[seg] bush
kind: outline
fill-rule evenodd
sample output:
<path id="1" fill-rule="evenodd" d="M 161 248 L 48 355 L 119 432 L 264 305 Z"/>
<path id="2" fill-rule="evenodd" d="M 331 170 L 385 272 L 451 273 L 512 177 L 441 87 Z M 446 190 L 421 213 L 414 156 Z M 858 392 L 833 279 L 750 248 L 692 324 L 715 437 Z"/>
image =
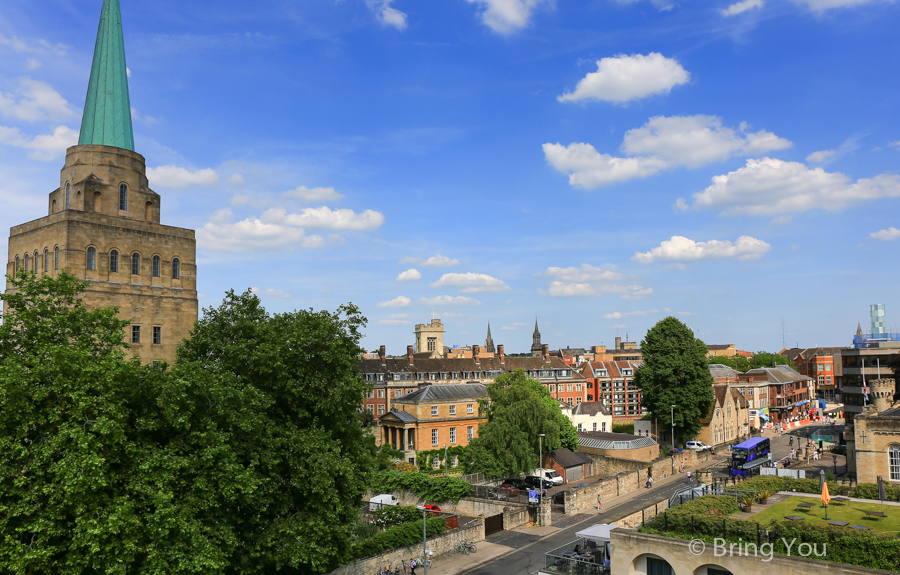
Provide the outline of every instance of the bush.
<path id="1" fill-rule="evenodd" d="M 421 520 L 422 512 L 418 510 L 415 506 L 385 506 L 375 512 L 375 523 L 380 526 L 387 528 L 394 526 Z"/>
<path id="2" fill-rule="evenodd" d="M 448 500 L 458 501 L 462 497 L 469 495 L 475 490 L 470 484 L 458 478 L 452 477 L 432 477 L 426 473 L 399 473 L 391 471 L 383 471 L 375 474 L 372 488 L 378 493 L 385 493 L 403 491 L 410 491 L 430 501 L 438 502 Z"/>
<path id="3" fill-rule="evenodd" d="M 622 433 L 632 435 L 634 434 L 634 424 L 632 423 L 624 424 L 626 423 L 613 423 L 611 428 L 613 433 Z"/>
<path id="4" fill-rule="evenodd" d="M 381 554 L 398 548 L 422 543 L 423 531 L 422 519 L 417 521 L 394 526 L 369 538 L 351 545 L 349 560 L 359 559 Z M 446 520 L 442 517 L 436 517 L 427 519 L 426 526 L 427 536 L 430 537 L 442 533 L 446 530 Z"/>

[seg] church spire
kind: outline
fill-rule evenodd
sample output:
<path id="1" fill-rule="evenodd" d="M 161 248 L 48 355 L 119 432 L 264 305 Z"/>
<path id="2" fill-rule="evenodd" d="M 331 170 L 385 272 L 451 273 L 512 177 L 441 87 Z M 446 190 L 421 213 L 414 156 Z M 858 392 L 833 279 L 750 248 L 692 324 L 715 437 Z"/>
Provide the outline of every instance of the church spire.
<path id="1" fill-rule="evenodd" d="M 131 113 L 119 0 L 104 0 L 96 42 L 92 66 L 78 145 L 102 145 L 118 147 L 134 151 Z"/>
<path id="2" fill-rule="evenodd" d="M 487 334 L 485 342 L 485 352 L 495 353 L 495 348 L 494 343 L 492 339 L 490 327 L 490 323 L 488 322 L 487 330 Z"/>
<path id="3" fill-rule="evenodd" d="M 542 355 L 542 345 L 540 331 L 539 333 L 537 318 L 536 318 L 534 331 L 533 336 L 533 343 L 531 349 L 532 356 L 536 357 Z"/>

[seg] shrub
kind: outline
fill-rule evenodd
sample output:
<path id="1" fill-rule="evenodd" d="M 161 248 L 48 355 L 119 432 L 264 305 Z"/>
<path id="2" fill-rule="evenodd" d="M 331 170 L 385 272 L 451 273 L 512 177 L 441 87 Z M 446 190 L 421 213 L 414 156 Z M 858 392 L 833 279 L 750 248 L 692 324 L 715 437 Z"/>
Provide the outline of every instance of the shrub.
<path id="1" fill-rule="evenodd" d="M 421 519 L 423 513 L 414 506 L 385 506 L 375 512 L 375 523 L 380 526 L 388 528 L 393 526 L 416 521 Z"/>
<path id="2" fill-rule="evenodd" d="M 373 536 L 352 545 L 350 551 L 350 560 L 369 557 L 402 547 L 413 545 L 422 542 L 423 530 L 422 519 L 417 521 L 394 526 Z M 427 536 L 430 537 L 442 533 L 446 530 L 446 520 L 442 517 L 436 517 L 427 519 L 426 526 Z"/>
<path id="3" fill-rule="evenodd" d="M 475 490 L 470 484 L 458 478 L 452 477 L 433 477 L 425 473 L 399 473 L 391 471 L 383 471 L 375 474 L 372 488 L 379 493 L 385 493 L 401 491 L 410 491 L 430 501 L 441 501 L 450 500 L 457 501 L 462 497 L 469 495 Z"/>
<path id="4" fill-rule="evenodd" d="M 631 435 L 635 434 L 634 433 L 634 424 L 632 423 L 624 424 L 626 423 L 612 423 L 612 433 L 623 433 Z"/>

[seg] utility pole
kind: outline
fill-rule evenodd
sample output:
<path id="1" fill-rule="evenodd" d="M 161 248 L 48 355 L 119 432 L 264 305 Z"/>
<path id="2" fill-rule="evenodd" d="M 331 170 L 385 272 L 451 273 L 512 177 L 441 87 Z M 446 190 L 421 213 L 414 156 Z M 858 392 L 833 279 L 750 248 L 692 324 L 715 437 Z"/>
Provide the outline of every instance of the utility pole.
<path id="1" fill-rule="evenodd" d="M 674 453 L 675 449 L 674 432 L 674 409 L 675 405 L 671 405 L 671 417 L 672 439 L 671 437 L 672 452 Z"/>
<path id="2" fill-rule="evenodd" d="M 542 500 L 543 488 L 544 476 L 542 470 L 542 438 L 546 435 L 542 432 L 539 436 L 539 452 L 538 475 L 540 479 L 539 486 L 539 507 L 538 514 L 539 522 L 542 527 Z"/>

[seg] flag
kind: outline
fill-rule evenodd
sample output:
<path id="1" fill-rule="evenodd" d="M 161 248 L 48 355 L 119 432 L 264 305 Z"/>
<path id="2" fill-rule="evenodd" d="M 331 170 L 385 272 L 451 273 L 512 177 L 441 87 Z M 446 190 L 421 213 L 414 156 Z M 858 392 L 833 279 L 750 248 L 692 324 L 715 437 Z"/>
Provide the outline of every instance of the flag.
<path id="1" fill-rule="evenodd" d="M 830 501 L 828 486 L 827 482 L 825 482 L 824 484 L 823 482 L 822 490 L 821 499 L 826 506 L 827 506 Z"/>

